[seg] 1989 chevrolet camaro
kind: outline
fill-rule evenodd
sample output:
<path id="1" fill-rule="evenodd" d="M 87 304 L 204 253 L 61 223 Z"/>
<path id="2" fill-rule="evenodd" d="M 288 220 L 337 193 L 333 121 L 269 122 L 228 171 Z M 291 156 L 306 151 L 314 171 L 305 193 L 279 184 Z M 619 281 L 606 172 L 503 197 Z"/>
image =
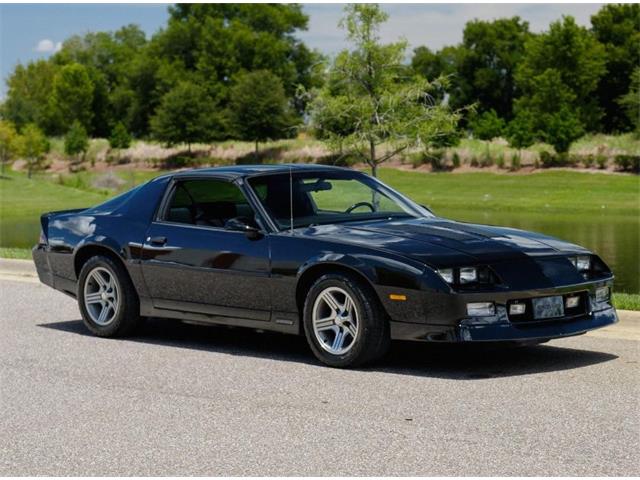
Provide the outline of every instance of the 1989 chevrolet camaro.
<path id="1" fill-rule="evenodd" d="M 438 342 L 469 342 L 502 341 L 532 343 L 579 334 L 617 322 L 617 315 L 611 303 L 612 272 L 598 256 L 578 246 L 544 235 L 508 228 L 462 223 L 441 218 L 376 179 L 349 169 L 309 165 L 260 165 L 192 170 L 161 176 L 93 208 L 47 213 L 41 217 L 42 233 L 32 252 L 41 282 L 77 298 L 86 328 L 98 336 L 121 336 L 132 332 L 143 317 L 168 317 L 193 322 L 231 325 L 305 335 L 315 356 L 327 365 L 342 367 L 360 365 L 383 356 L 392 339 Z"/>

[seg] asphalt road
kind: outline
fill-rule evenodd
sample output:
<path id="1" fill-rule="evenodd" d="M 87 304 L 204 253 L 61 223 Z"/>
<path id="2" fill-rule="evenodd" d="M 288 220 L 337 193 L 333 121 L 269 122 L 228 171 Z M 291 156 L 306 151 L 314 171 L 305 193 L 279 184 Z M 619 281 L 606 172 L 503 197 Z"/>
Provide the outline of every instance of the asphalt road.
<path id="1" fill-rule="evenodd" d="M 74 300 L 32 281 L 0 281 L 0 475 L 586 475 L 636 475 L 640 473 L 640 341 L 634 326 L 520 349 L 491 349 L 446 348 L 412 344 L 396 344 L 385 362 L 357 372 L 320 367 L 300 338 L 226 328 L 193 326 L 165 320 L 151 320 L 135 338 L 124 340 L 99 339 L 86 334 Z"/>

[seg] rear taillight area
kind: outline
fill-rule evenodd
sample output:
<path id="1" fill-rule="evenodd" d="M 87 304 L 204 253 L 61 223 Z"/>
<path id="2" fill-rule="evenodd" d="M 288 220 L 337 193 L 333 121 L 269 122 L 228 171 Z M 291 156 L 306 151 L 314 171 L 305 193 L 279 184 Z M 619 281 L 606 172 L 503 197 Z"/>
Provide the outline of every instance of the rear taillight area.
<path id="1" fill-rule="evenodd" d="M 41 246 L 47 245 L 47 239 L 45 235 L 43 230 L 41 228 L 38 241 L 38 245 Z"/>

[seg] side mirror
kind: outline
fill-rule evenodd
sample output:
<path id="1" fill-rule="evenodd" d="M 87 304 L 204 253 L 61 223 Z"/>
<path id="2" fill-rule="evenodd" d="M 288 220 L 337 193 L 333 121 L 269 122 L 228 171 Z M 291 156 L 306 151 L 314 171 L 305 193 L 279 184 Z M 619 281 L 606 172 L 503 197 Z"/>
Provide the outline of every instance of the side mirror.
<path id="1" fill-rule="evenodd" d="M 235 217 L 230 219 L 225 222 L 225 229 L 233 231 L 237 231 L 244 232 L 248 239 L 255 239 L 260 238 L 262 234 L 259 228 L 255 225 L 248 219 L 244 217 Z"/>

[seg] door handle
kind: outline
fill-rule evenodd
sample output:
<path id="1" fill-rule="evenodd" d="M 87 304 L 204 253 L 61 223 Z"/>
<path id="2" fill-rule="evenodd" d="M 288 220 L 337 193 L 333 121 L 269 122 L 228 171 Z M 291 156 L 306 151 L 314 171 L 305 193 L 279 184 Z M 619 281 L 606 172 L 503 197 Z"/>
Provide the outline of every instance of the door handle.
<path id="1" fill-rule="evenodd" d="M 161 246 L 166 244 L 167 242 L 167 238 L 163 236 L 158 236 L 154 237 L 150 237 L 147 239 L 151 245 L 159 245 Z"/>

